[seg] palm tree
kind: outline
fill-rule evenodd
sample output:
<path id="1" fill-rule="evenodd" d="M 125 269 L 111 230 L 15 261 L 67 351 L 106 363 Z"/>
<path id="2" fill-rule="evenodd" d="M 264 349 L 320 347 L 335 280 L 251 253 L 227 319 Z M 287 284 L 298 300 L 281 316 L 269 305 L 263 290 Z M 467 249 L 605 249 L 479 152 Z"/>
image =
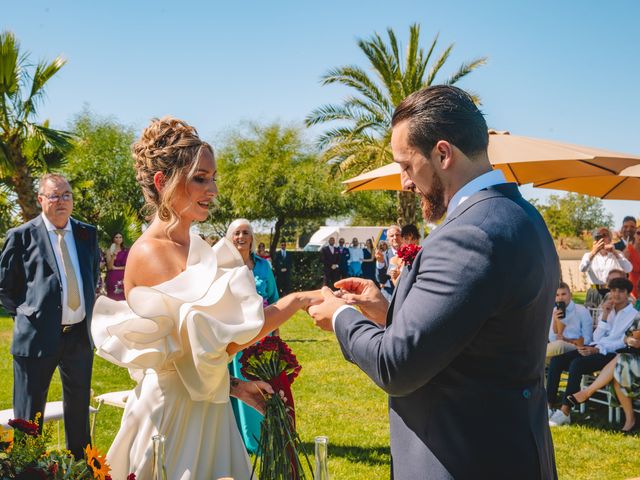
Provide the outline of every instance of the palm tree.
<path id="1" fill-rule="evenodd" d="M 24 221 L 36 217 L 39 212 L 35 187 L 35 179 L 39 175 L 59 166 L 64 158 L 64 154 L 71 148 L 71 134 L 50 128 L 45 120 L 41 125 L 33 121 L 39 104 L 42 100 L 46 83 L 58 72 L 67 61 L 58 56 L 52 62 L 42 61 L 38 62 L 33 73 L 28 72 L 28 68 L 34 66 L 29 63 L 28 53 L 20 53 L 20 47 L 12 32 L 0 32 L 0 184 L 14 194 Z"/>
<path id="2" fill-rule="evenodd" d="M 393 159 L 390 147 L 391 120 L 395 107 L 410 94 L 434 83 L 436 77 L 450 56 L 454 45 L 450 44 L 428 67 L 438 41 L 438 35 L 433 39 L 427 52 L 419 46 L 420 25 L 414 23 L 410 28 L 409 41 L 404 62 L 401 57 L 399 44 L 392 28 L 387 29 L 389 43 L 387 45 L 377 32 L 368 40 L 358 40 L 358 45 L 367 58 L 377 77 L 377 82 L 363 69 L 355 65 L 343 66 L 331 70 L 322 77 L 322 85 L 340 83 L 356 90 L 356 95 L 347 97 L 341 105 L 324 105 L 313 111 L 306 119 L 307 126 L 338 121 L 338 125 L 321 134 L 318 143 L 323 152 L 324 159 L 334 165 L 334 173 L 341 175 L 356 175 L 388 163 Z M 412 192 L 398 192 L 398 220 L 401 224 L 416 223 L 416 199 Z M 440 83 L 453 84 L 487 61 L 485 56 L 461 65 L 455 73 Z"/>

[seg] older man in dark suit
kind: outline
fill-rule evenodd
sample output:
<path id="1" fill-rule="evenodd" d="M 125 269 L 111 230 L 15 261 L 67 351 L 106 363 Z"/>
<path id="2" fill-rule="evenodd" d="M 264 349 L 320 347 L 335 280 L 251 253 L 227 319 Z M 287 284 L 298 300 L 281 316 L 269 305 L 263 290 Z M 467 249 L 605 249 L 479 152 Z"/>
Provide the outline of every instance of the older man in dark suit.
<path id="1" fill-rule="evenodd" d="M 424 219 L 431 221 L 447 217 L 422 243 L 422 250 L 405 264 L 390 306 L 370 280 L 346 279 L 336 283 L 343 293 L 342 299 L 325 289 L 325 302 L 309 309 L 320 327 L 334 330 L 346 358 L 359 366 L 381 388 L 389 394 L 392 470 L 395 480 L 434 479 L 556 479 L 553 448 L 547 420 L 543 375 L 547 338 L 555 291 L 559 281 L 558 262 L 553 242 L 540 215 L 498 171 L 493 172 L 487 156 L 488 136 L 485 120 L 468 93 L 451 86 L 433 86 L 408 96 L 397 108 L 393 117 L 391 143 L 395 161 L 400 164 L 402 184 L 420 195 Z"/>
<path id="2" fill-rule="evenodd" d="M 0 258 L 0 302 L 14 319 L 12 350 L 14 371 L 13 406 L 15 417 L 32 420 L 37 413 L 44 413 L 49 386 L 54 372 L 57 366 L 62 379 L 64 416 L 67 447 L 77 458 L 83 458 L 83 448 L 90 443 L 89 414 L 90 388 L 93 354 L 90 326 L 99 269 L 99 254 L 95 227 L 72 219 L 73 197 L 68 181 L 62 175 L 48 174 L 41 179 L 38 200 L 42 208 L 42 214 L 29 222 L 9 231 Z"/>
<path id="3" fill-rule="evenodd" d="M 340 279 L 340 271 L 339 267 L 340 261 L 340 253 L 338 249 L 335 245 L 335 238 L 329 237 L 328 244 L 321 248 L 320 255 L 321 261 L 323 265 L 323 285 L 333 287 L 334 283 Z"/>

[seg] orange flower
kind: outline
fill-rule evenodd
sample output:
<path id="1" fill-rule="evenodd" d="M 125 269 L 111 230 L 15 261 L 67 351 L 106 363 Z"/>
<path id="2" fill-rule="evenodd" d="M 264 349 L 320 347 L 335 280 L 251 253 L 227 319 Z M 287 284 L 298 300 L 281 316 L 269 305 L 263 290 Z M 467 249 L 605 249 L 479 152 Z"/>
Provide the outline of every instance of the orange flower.
<path id="1" fill-rule="evenodd" d="M 100 453 L 96 447 L 92 447 L 91 445 L 87 445 L 85 449 L 86 460 L 87 464 L 91 469 L 93 473 L 94 479 L 102 480 L 106 480 L 109 475 L 110 467 L 107 463 L 104 455 L 100 455 Z"/>

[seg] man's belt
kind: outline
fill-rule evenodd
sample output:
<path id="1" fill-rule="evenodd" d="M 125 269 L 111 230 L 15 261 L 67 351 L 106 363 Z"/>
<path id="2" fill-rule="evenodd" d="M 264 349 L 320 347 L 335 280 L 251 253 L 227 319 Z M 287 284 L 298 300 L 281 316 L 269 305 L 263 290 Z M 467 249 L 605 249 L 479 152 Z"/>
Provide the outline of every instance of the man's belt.
<path id="1" fill-rule="evenodd" d="M 61 333 L 65 334 L 68 333 L 72 332 L 84 326 L 86 322 L 86 320 L 84 320 L 75 324 L 61 325 Z"/>

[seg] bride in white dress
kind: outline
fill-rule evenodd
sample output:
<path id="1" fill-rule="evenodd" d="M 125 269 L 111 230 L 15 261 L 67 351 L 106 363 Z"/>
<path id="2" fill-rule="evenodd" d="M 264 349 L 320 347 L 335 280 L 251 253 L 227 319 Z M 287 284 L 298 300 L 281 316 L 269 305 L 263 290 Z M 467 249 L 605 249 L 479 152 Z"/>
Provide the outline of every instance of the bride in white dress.
<path id="1" fill-rule="evenodd" d="M 253 278 L 236 249 L 224 238 L 212 248 L 190 230 L 191 222 L 206 220 L 210 203 L 217 193 L 215 161 L 211 147 L 199 138 L 194 128 L 179 120 L 165 117 L 151 122 L 133 148 L 137 177 L 148 205 L 154 210 L 152 223 L 130 250 L 124 278 L 126 301 L 117 302 L 104 297 L 99 298 L 94 309 L 92 331 L 98 355 L 129 370 L 138 384 L 127 401 L 120 429 L 107 455 L 114 480 L 125 480 L 130 472 L 139 480 L 151 479 L 153 457 L 151 436 L 159 434 L 165 435 L 165 463 L 168 480 L 206 480 L 229 477 L 239 480 L 249 479 L 251 475 L 250 461 L 235 422 L 229 398 L 230 393 L 259 409 L 263 397 L 259 389 L 274 393 L 266 382 L 231 382 L 226 365 L 236 352 L 262 338 L 281 325 L 297 311 L 321 300 L 318 292 L 293 293 L 264 310 L 262 299 L 256 292 Z"/>

